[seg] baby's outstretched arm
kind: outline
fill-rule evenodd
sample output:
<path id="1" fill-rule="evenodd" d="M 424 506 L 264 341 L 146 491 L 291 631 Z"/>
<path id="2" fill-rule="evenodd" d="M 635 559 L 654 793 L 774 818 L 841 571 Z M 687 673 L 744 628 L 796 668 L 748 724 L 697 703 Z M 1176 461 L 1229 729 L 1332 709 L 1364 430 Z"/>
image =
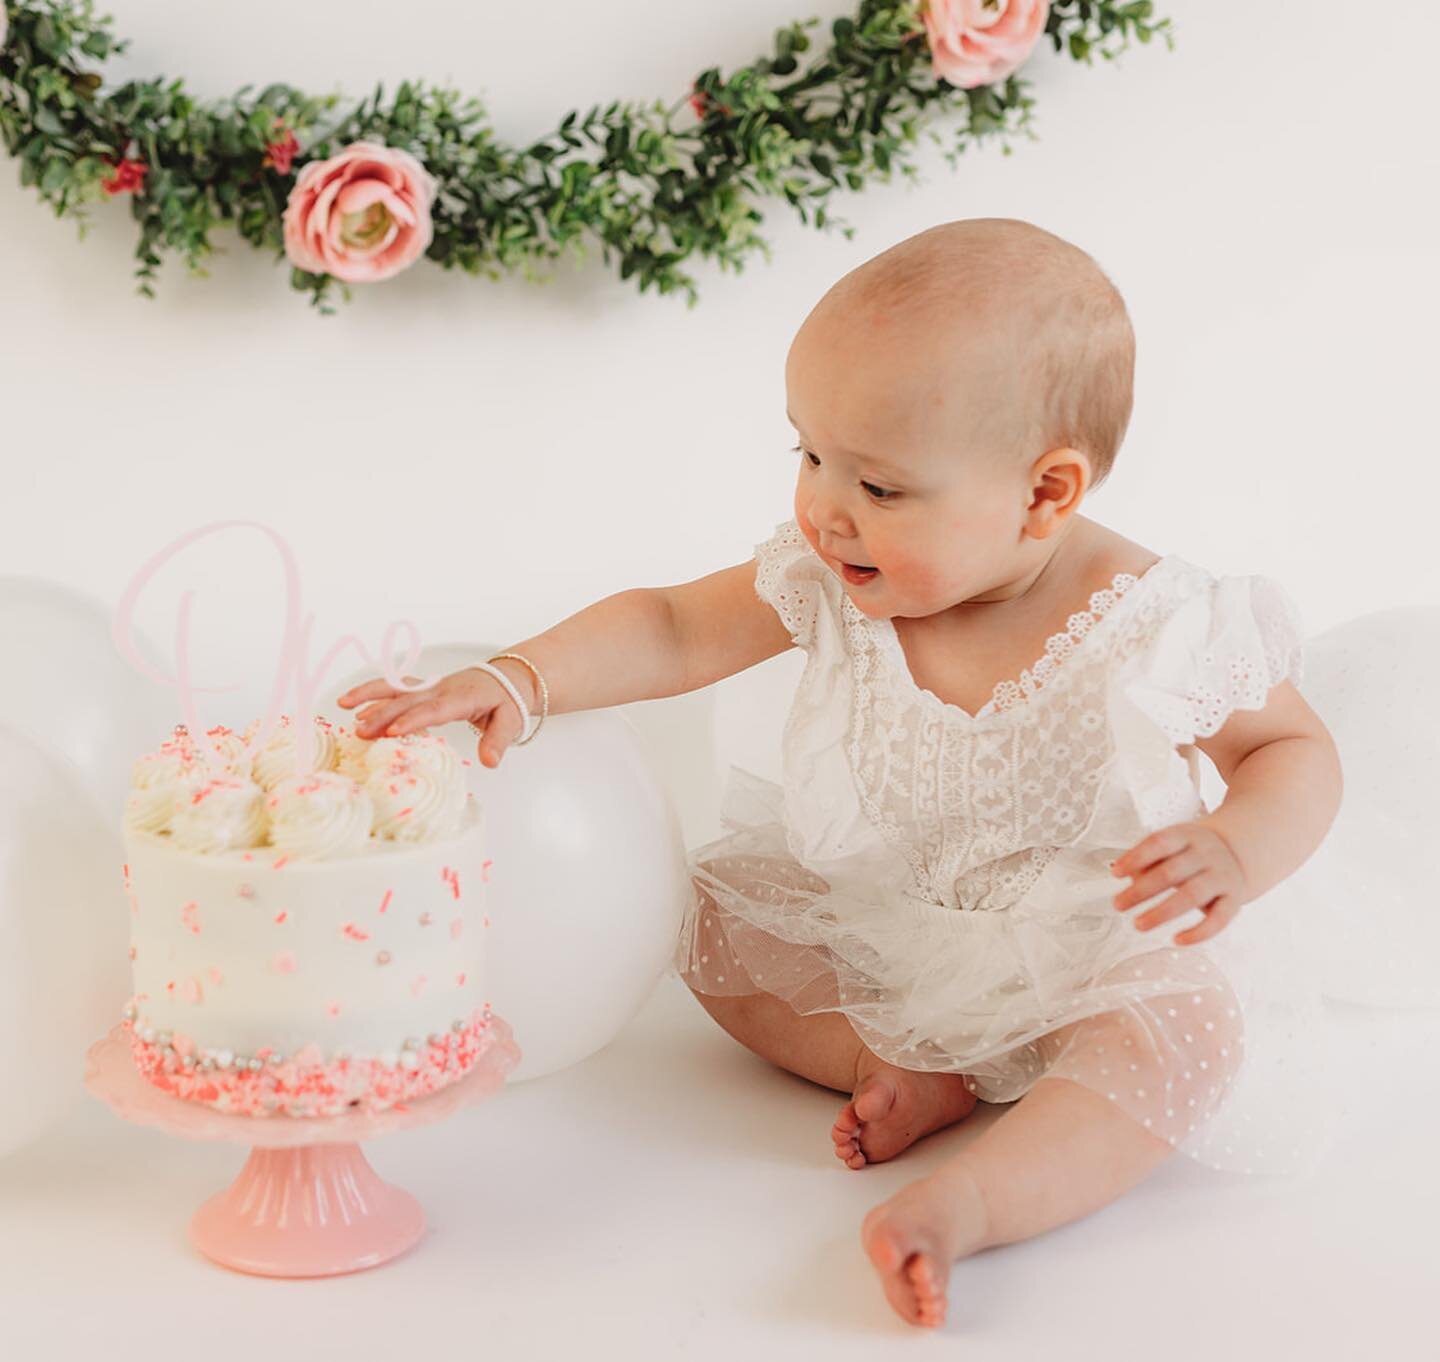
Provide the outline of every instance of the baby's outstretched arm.
<path id="1" fill-rule="evenodd" d="M 1225 799 L 1214 811 L 1190 822 L 1156 830 L 1113 862 L 1112 873 L 1134 879 L 1114 900 L 1122 911 L 1171 888 L 1177 891 L 1137 918 L 1137 926 L 1146 931 L 1197 907 L 1206 910 L 1206 922 L 1174 937 L 1177 944 L 1194 944 L 1216 934 L 1235 917 L 1240 908 L 1292 874 L 1319 847 L 1339 808 L 1343 782 L 1338 753 L 1328 729 L 1290 681 L 1274 686 L 1262 711 L 1235 711 L 1216 734 L 1195 742 L 1212 760 L 1228 786 Z"/>
<path id="2" fill-rule="evenodd" d="M 534 663 L 546 680 L 549 713 L 562 713 L 675 695 L 703 687 L 794 646 L 792 639 L 772 608 L 755 594 L 755 561 L 751 559 L 689 583 L 669 587 L 629 589 L 601 599 L 538 635 L 503 650 L 520 653 Z M 422 690 L 401 691 L 379 678 L 362 683 L 337 698 L 342 707 L 364 706 L 356 715 L 355 731 L 362 737 L 397 736 L 429 725 L 458 720 L 469 721 L 485 731 L 479 748 L 482 764 L 493 768 L 521 730 L 519 711 L 496 679 L 476 668 L 465 668 Z M 528 667 L 509 659 L 494 664 L 508 674 L 534 709 L 539 703 L 538 687 Z"/>

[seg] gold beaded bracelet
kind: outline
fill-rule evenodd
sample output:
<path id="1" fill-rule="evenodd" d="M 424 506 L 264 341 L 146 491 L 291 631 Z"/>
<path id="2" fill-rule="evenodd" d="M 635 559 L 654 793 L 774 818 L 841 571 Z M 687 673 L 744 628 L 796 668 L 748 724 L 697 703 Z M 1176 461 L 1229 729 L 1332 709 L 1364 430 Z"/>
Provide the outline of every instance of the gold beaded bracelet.
<path id="1" fill-rule="evenodd" d="M 515 660 L 528 668 L 534 676 L 536 681 L 541 703 L 540 716 L 529 736 L 517 740 L 511 745 L 515 746 L 524 745 L 533 740 L 538 733 L 548 712 L 548 688 L 542 675 L 533 662 L 517 653 L 507 652 L 492 657 L 486 660 L 492 665 L 502 659 Z"/>

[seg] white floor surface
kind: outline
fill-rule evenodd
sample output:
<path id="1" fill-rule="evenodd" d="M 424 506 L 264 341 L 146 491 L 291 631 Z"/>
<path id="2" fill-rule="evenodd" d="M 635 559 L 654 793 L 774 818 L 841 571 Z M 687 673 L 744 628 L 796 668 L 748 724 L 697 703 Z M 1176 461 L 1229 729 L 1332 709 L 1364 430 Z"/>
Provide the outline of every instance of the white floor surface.
<path id="1" fill-rule="evenodd" d="M 1440 1359 L 1437 1136 L 1440 1131 L 1440 1015 L 1331 1007 L 1338 1034 L 1336 1097 L 1350 1110 L 1345 1136 L 1322 1174 L 1300 1184 L 1215 1173 L 1176 1157 L 1119 1203 L 1043 1237 L 982 1252 L 953 1269 L 949 1322 L 939 1334 L 906 1325 L 891 1312 L 858 1241 L 863 1212 L 964 1144 L 1007 1108 L 981 1106 L 971 1121 L 922 1142 L 896 1161 L 855 1172 L 836 1161 L 827 1132 L 842 1098 L 764 1065 L 721 1033 L 678 982 L 668 977 L 618 1040 L 580 1066 L 518 1085 L 443 1124 L 374 1140 L 364 1150 L 381 1175 L 417 1195 L 428 1212 L 428 1232 L 409 1253 L 377 1269 L 337 1278 L 287 1281 L 245 1276 L 210 1264 L 187 1241 L 190 1214 L 237 1173 L 245 1152 L 234 1145 L 187 1143 L 125 1123 L 90 1099 L 48 1138 L 0 1163 L 0 1359 L 339 1360 L 471 1357 L 489 1362 L 580 1358 L 884 1359 L 940 1353 L 992 1361 L 1305 1357 L 1310 1362 L 1367 1356 L 1392 1362 Z"/>

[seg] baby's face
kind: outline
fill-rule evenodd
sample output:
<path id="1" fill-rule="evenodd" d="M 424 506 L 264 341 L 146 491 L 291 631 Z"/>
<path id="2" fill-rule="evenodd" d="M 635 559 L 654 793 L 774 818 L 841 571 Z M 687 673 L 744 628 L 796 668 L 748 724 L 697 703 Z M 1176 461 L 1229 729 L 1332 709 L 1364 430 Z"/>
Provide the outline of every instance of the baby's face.
<path id="1" fill-rule="evenodd" d="M 1014 451 L 995 450 L 985 413 L 1010 395 L 1003 377 L 992 383 L 976 368 L 967 380 L 952 348 L 938 346 L 935 335 L 877 317 L 811 314 L 791 347 L 786 366 L 788 415 L 800 439 L 794 505 L 796 521 L 813 549 L 840 579 L 859 611 L 873 618 L 929 616 L 980 596 L 1014 577 L 1027 497 L 1024 462 Z M 873 566 L 875 574 L 863 578 L 845 570 L 845 564 Z"/>

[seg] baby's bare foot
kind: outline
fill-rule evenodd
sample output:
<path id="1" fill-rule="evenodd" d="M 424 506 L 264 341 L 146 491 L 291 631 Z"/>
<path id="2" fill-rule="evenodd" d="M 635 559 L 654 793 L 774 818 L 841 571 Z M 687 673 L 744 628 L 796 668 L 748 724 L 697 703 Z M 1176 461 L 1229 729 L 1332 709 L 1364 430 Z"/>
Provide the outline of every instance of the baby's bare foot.
<path id="1" fill-rule="evenodd" d="M 851 1100 L 842 1109 L 831 1131 L 837 1156 L 851 1168 L 862 1168 L 867 1162 L 887 1161 L 930 1133 L 966 1118 L 978 1102 L 964 1075 L 906 1070 L 887 1064 L 865 1050 L 857 1067 L 857 1083 Z"/>
<path id="2" fill-rule="evenodd" d="M 893 1197 L 872 1209 L 862 1223 L 862 1244 L 880 1276 L 887 1298 L 901 1317 L 914 1324 L 937 1328 L 944 1323 L 947 1306 L 947 1285 L 951 1263 L 984 1247 L 987 1221 L 983 1196 L 974 1180 L 957 1160 L 952 1160 L 931 1176 L 908 1185 Z"/>

